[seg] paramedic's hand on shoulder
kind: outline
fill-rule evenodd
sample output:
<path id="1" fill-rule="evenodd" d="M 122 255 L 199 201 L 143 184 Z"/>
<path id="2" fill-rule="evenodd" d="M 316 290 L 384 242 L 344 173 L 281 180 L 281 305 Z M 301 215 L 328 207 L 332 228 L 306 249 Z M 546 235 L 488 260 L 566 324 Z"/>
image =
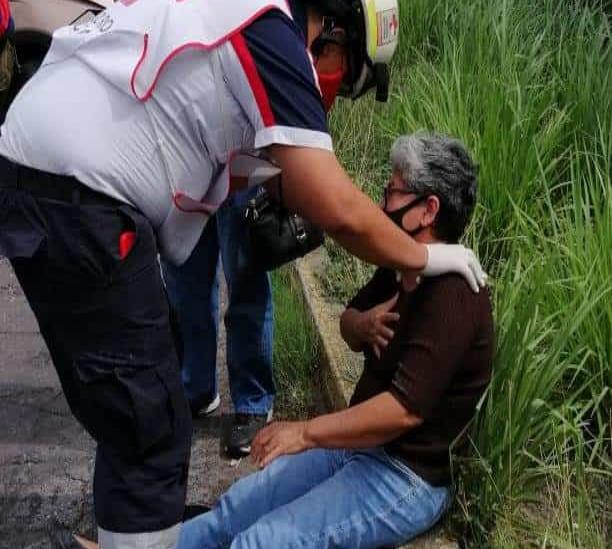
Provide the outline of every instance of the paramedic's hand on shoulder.
<path id="1" fill-rule="evenodd" d="M 343 29 L 335 26 L 328 28 L 320 15 L 309 11 L 307 45 L 314 57 L 314 67 L 290 27 L 273 21 L 257 23 L 245 31 L 245 45 L 237 44 L 238 56 L 243 55 L 245 64 L 254 65 L 257 72 L 252 93 L 244 101 L 245 112 L 249 112 L 255 132 L 255 147 L 266 150 L 283 171 L 283 201 L 289 210 L 299 214 L 317 225 L 351 253 L 368 262 L 402 271 L 425 270 L 429 256 L 438 260 L 431 264 L 427 273 L 455 270 L 467 276 L 473 272 L 465 255 L 442 253 L 428 253 L 427 249 L 393 224 L 374 202 L 354 185 L 336 158 L 328 131 L 325 109 L 329 108 L 344 79 L 343 74 L 349 65 L 342 55 L 343 50 L 348 56 L 355 44 L 345 44 Z M 389 81 L 382 78 L 376 96 L 386 97 L 385 86 Z M 388 55 L 378 61 L 388 63 L 395 47 L 394 43 L 389 45 Z M 238 81 L 232 85 L 236 94 L 245 89 Z M 316 84 L 313 71 L 319 73 Z M 258 108 L 253 109 L 253 96 Z M 277 61 L 270 62 L 271 55 Z"/>
<path id="2" fill-rule="evenodd" d="M 422 274 L 425 276 L 437 276 L 444 273 L 453 272 L 461 274 L 468 282 L 474 292 L 478 293 L 480 287 L 484 287 L 486 284 L 487 276 L 473 251 L 459 244 L 427 244 L 428 256 L 427 263 Z"/>
<path id="3" fill-rule="evenodd" d="M 374 264 L 406 272 L 422 271 L 424 276 L 436 276 L 446 272 L 456 272 L 464 276 L 474 291 L 485 284 L 486 276 L 473 252 L 460 245 L 435 244 L 427 246 L 417 242 L 391 222 L 385 213 L 368 197 L 356 187 L 339 163 L 333 152 L 320 149 L 275 145 L 269 148 L 269 153 L 283 170 L 283 199 L 288 209 L 301 215 L 317 225 L 342 246 L 357 257 Z"/>

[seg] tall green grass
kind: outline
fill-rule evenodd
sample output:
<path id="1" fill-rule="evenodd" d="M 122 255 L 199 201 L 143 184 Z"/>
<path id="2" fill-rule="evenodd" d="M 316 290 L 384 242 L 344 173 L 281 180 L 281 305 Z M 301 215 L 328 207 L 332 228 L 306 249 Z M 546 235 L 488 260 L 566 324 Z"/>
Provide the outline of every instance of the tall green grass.
<path id="1" fill-rule="evenodd" d="M 371 99 L 355 105 L 340 104 L 331 121 L 338 153 L 358 183 L 377 199 L 388 174 L 387 157 L 390 144 L 398 134 L 424 129 L 448 133 L 464 140 L 480 164 L 479 204 L 465 241 L 476 250 L 491 275 L 497 327 L 497 346 L 492 383 L 472 431 L 472 458 L 458 462 L 460 494 L 457 509 L 463 535 L 475 545 L 582 547 L 604 547 L 610 515 L 609 494 L 612 490 L 610 453 L 612 358 L 612 64 L 609 21 L 596 2 L 537 0 L 401 0 L 402 40 L 394 68 L 394 93 L 388 105 L 376 105 Z M 329 289 L 343 300 L 368 277 L 369 269 L 331 245 L 332 262 L 327 279 Z"/>
<path id="2" fill-rule="evenodd" d="M 278 391 L 275 406 L 277 415 L 286 418 L 302 419 L 321 411 L 320 406 L 316 370 L 318 358 L 318 345 L 316 332 L 312 318 L 307 312 L 301 291 L 293 273 L 288 267 L 273 272 L 272 277 L 275 325 L 275 332 L 273 358 L 275 379 Z"/>

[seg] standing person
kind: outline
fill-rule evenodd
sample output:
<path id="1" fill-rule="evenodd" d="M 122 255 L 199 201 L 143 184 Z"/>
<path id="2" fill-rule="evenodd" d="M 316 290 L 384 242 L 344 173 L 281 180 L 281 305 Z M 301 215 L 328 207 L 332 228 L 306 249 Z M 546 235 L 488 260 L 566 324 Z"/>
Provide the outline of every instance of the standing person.
<path id="1" fill-rule="evenodd" d="M 165 279 L 170 299 L 179 316 L 183 336 L 184 352 L 182 375 L 193 416 L 206 415 L 216 410 L 220 403 L 217 386 L 216 358 L 218 325 L 218 284 L 217 279 L 219 250 L 228 287 L 229 301 L 226 317 L 227 351 L 230 391 L 235 413 L 225 445 L 226 452 L 232 457 L 240 457 L 249 453 L 252 436 L 271 419 L 275 389 L 272 368 L 273 338 L 273 309 L 270 279 L 266 272 L 248 264 L 247 227 L 244 212 L 248 202 L 258 191 L 256 187 L 230 196 L 209 223 L 189 259 L 179 267 L 162 261 Z M 265 41 L 265 36 L 259 36 L 256 29 L 251 29 L 246 35 L 258 73 L 265 74 L 264 89 L 273 108 L 282 109 L 284 98 L 275 91 L 283 88 L 282 75 L 273 70 L 274 51 L 279 58 L 283 55 L 283 43 L 268 43 L 265 50 L 256 44 Z M 317 64 L 318 81 L 322 89 L 331 84 L 332 92 L 326 95 L 325 108 L 328 112 L 334 101 L 338 75 L 346 70 L 346 52 L 343 43 L 330 40 Z M 311 69 L 298 59 L 286 59 L 307 71 L 301 78 L 310 79 Z M 299 87 L 297 101 L 308 105 L 307 89 Z M 300 8 L 296 3 L 293 12 Z"/>
<path id="2" fill-rule="evenodd" d="M 191 414 L 182 386 L 165 293 L 157 259 L 159 254 L 176 265 L 186 262 L 211 215 L 229 193 L 231 160 L 240 152 L 265 151 L 283 171 L 283 198 L 287 207 L 316 224 L 350 252 L 367 261 L 399 270 L 407 277 L 416 270 L 429 277 L 453 270 L 464 275 L 477 292 L 485 276 L 472 252 L 459 245 L 422 245 L 391 223 L 375 204 L 352 184 L 333 153 L 323 105 L 336 90 L 354 98 L 374 86 L 382 98 L 388 83 L 386 66 L 397 42 L 397 4 L 395 0 L 321 0 L 311 4 L 278 0 L 245 0 L 224 11 L 213 0 L 120 0 L 89 22 L 57 30 L 44 63 L 11 104 L 0 138 L 0 255 L 9 258 L 38 322 L 72 412 L 97 442 L 93 498 L 101 548 L 172 548 L 176 543 L 183 515 L 190 450 Z M 316 64 L 325 59 L 327 44 L 343 40 L 347 49 L 347 70 L 336 75 L 334 87 L 317 87 Z M 257 47 L 272 55 L 271 70 L 282 73 L 275 85 L 253 60 Z M 271 92 L 283 99 L 270 101 Z"/>
<path id="3" fill-rule="evenodd" d="M 275 390 L 272 368 L 273 338 L 273 309 L 270 279 L 266 272 L 248 265 L 247 226 L 243 215 L 247 202 L 259 191 L 254 188 L 233 195 L 225 202 L 205 229 L 199 242 L 188 260 L 179 267 L 163 261 L 164 276 L 172 304 L 179 315 L 184 341 L 183 380 L 194 416 L 212 413 L 220 404 L 217 386 L 216 363 L 218 320 L 218 284 L 216 278 L 219 249 L 228 288 L 229 302 L 225 319 L 227 335 L 227 360 L 231 396 L 235 412 L 224 447 L 231 457 L 240 457 L 249 453 L 251 440 L 256 432 L 271 419 Z M 245 33 L 258 74 L 267 75 L 262 80 L 264 91 L 273 110 L 282 110 L 285 99 L 277 90 L 282 90 L 284 75 L 273 69 L 274 58 L 284 56 L 283 43 L 267 43 L 266 48 L 261 47 L 266 37 L 254 28 Z M 326 112 L 332 108 L 338 83 L 338 75 L 346 71 L 346 52 L 342 41 L 329 36 L 324 57 L 320 56 L 317 65 L 318 83 L 324 93 L 324 105 Z M 307 71 L 300 76 L 306 80 L 311 79 L 311 69 L 297 58 L 285 59 L 299 69 Z M 306 88 L 299 87 L 294 102 L 308 105 L 309 100 Z M 305 17 L 298 3 L 294 3 L 293 12 Z"/>
<path id="4" fill-rule="evenodd" d="M 183 338 L 183 355 L 182 376 L 193 417 L 213 413 L 220 404 L 217 382 L 217 345 L 219 306 L 218 262 L 220 256 L 228 291 L 228 307 L 225 320 L 227 338 L 226 353 L 230 392 L 235 412 L 224 447 L 229 456 L 237 458 L 249 453 L 252 436 L 271 419 L 275 390 L 272 368 L 273 336 L 273 308 L 270 278 L 266 271 L 248 266 L 248 229 L 244 214 L 248 202 L 258 191 L 258 187 L 231 194 L 205 228 L 199 242 L 187 261 L 179 267 L 163 261 L 163 273 L 171 304 L 177 312 Z"/>

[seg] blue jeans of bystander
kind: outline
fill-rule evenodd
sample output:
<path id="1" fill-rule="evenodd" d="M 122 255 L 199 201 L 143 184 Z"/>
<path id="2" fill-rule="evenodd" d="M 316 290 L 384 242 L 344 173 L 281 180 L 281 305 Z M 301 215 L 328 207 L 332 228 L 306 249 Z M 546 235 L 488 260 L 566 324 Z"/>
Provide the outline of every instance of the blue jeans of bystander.
<path id="1" fill-rule="evenodd" d="M 272 407 L 275 391 L 272 369 L 273 329 L 273 310 L 270 279 L 266 272 L 248 269 L 247 227 L 244 218 L 245 205 L 258 189 L 250 189 L 231 196 L 208 223 L 197 246 L 188 260 L 180 268 L 164 262 L 163 270 L 170 301 L 178 313 L 184 345 L 183 380 L 188 398 L 192 401 L 206 395 L 214 396 L 217 392 L 216 359 L 219 309 L 218 286 L 218 260 L 220 254 L 228 287 L 229 304 L 225 320 L 227 332 L 227 360 L 231 396 L 236 413 L 255 414 L 267 414 Z"/>

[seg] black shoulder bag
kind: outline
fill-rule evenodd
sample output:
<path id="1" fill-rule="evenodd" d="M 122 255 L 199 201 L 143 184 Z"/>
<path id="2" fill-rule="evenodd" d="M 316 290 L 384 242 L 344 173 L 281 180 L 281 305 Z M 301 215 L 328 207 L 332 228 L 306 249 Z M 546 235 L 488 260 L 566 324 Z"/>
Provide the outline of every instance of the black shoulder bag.
<path id="1" fill-rule="evenodd" d="M 310 222 L 295 214 L 290 213 L 283 204 L 282 191 L 282 180 L 279 174 L 278 179 L 278 203 L 263 187 L 256 197 L 250 200 L 245 215 L 248 226 L 249 238 L 249 263 L 252 267 L 268 271 L 272 270 L 303 256 L 322 245 L 324 241 L 324 235 L 323 231 Z"/>

